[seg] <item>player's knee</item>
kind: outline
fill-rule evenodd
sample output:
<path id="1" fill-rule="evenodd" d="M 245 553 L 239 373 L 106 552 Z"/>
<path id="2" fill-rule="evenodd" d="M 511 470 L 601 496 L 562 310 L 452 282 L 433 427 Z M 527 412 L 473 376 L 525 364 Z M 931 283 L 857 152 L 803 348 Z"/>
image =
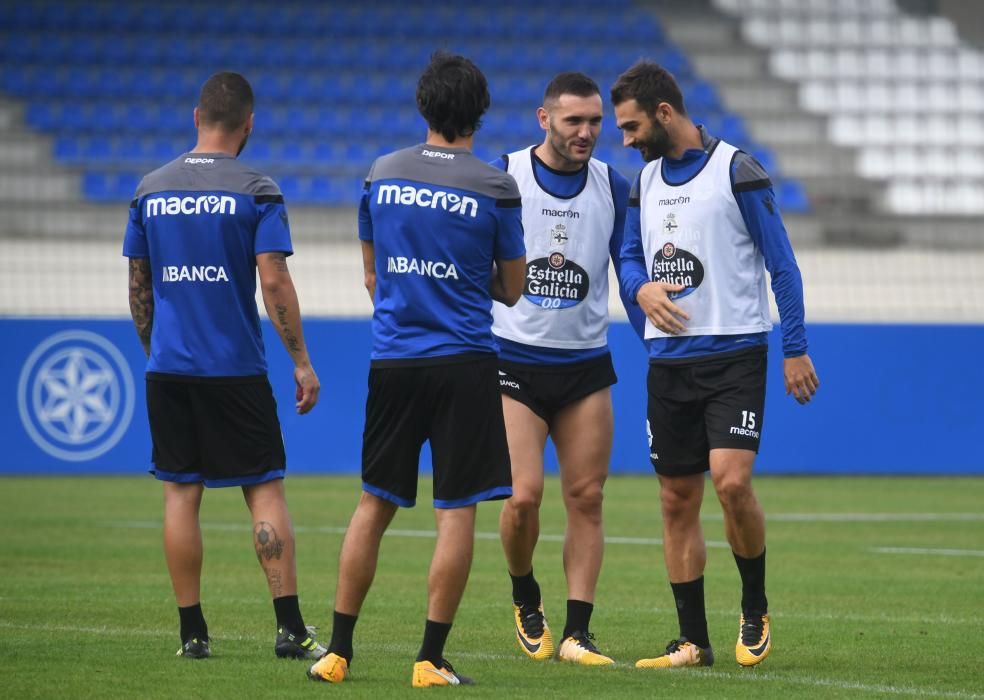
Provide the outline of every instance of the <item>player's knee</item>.
<path id="1" fill-rule="evenodd" d="M 690 518 L 699 513 L 700 505 L 699 494 L 689 489 L 677 489 L 664 486 L 660 493 L 662 514 L 664 519 L 672 521 Z"/>
<path id="2" fill-rule="evenodd" d="M 571 485 L 565 489 L 564 497 L 568 509 L 577 511 L 586 514 L 601 514 L 603 499 L 603 480 L 585 480 Z"/>
<path id="3" fill-rule="evenodd" d="M 517 519 L 524 519 L 535 516 L 538 512 L 542 501 L 542 490 L 528 488 L 524 488 L 520 486 L 514 485 L 513 494 L 507 502 L 509 509 L 513 511 L 514 515 Z"/>
<path id="4" fill-rule="evenodd" d="M 726 475 L 715 481 L 715 488 L 720 502 L 723 508 L 727 510 L 734 510 L 742 508 L 744 505 L 754 498 L 750 483 L 746 480 L 735 475 Z"/>

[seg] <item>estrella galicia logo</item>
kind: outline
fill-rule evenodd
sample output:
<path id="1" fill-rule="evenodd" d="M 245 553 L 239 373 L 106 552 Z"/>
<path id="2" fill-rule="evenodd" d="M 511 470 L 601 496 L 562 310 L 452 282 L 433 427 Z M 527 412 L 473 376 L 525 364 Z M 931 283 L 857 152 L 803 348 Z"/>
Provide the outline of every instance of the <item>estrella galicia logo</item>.
<path id="1" fill-rule="evenodd" d="M 527 263 L 527 278 L 524 296 L 530 302 L 545 309 L 561 309 L 575 306 L 586 297 L 589 289 L 589 280 L 587 272 L 580 266 L 567 258 L 560 251 L 554 251 L 545 258 L 538 258 Z"/>
<path id="2" fill-rule="evenodd" d="M 668 298 L 677 299 L 687 296 L 695 291 L 703 281 L 704 273 L 703 265 L 698 258 L 688 251 L 678 248 L 673 242 L 666 242 L 654 257 L 651 271 L 652 281 L 684 285 L 683 291 L 669 293 Z"/>
<path id="3" fill-rule="evenodd" d="M 54 334 L 43 341 L 33 350 L 22 368 L 18 384 L 18 407 L 21 420 L 27 433 L 38 447 L 51 456 L 68 461 L 86 461 L 99 456 L 111 449 L 122 437 L 131 422 L 135 400 L 134 381 L 126 360 L 117 348 L 103 336 L 88 331 L 72 330 Z"/>

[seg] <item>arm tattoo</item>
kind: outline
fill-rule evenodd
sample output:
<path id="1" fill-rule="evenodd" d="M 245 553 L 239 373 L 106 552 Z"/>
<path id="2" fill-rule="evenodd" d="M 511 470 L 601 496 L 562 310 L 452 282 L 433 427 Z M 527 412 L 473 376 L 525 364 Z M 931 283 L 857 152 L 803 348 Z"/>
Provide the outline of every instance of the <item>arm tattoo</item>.
<path id="1" fill-rule="evenodd" d="M 288 272 L 288 268 L 286 260 L 286 254 L 282 253 L 273 253 L 271 256 L 271 260 L 277 272 L 285 273 Z"/>
<path id="2" fill-rule="evenodd" d="M 253 530 L 254 538 L 254 544 L 258 560 L 262 566 L 265 559 L 268 562 L 274 559 L 280 559 L 286 543 L 280 539 L 271 523 L 264 521 L 257 523 Z"/>
<path id="3" fill-rule="evenodd" d="M 146 353 L 149 355 L 154 312 L 154 304 L 150 263 L 149 258 L 129 258 L 129 303 L 132 317 L 137 333 Z"/>
<path id="4" fill-rule="evenodd" d="M 298 353 L 300 350 L 300 343 L 298 338 L 289 327 L 287 316 L 288 308 L 286 305 L 278 304 L 275 307 L 277 318 L 282 330 L 283 335 L 289 350 L 292 353 Z"/>

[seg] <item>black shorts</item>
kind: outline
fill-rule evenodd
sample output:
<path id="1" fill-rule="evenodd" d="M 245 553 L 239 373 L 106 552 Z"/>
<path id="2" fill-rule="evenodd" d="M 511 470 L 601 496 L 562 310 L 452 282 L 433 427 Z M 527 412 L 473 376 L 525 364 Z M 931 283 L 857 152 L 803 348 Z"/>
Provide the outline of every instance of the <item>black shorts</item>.
<path id="1" fill-rule="evenodd" d="M 481 354 L 438 359 L 442 364 L 424 362 L 373 362 L 370 371 L 362 456 L 363 490 L 404 507 L 412 507 L 416 501 L 419 456 L 424 441 L 429 440 L 432 454 L 434 507 L 439 508 L 465 507 L 481 501 L 508 498 L 512 493 L 511 469 L 497 377 L 497 359 L 495 355 Z"/>
<path id="2" fill-rule="evenodd" d="M 677 476 L 701 473 L 709 469 L 709 450 L 717 448 L 736 448 L 758 451 L 763 421 L 767 360 L 766 351 L 758 350 L 738 354 L 681 364 L 650 363 L 647 381 L 648 397 L 647 424 L 649 435 L 651 461 L 656 472 L 665 476 Z"/>
<path id="3" fill-rule="evenodd" d="M 286 465 L 283 439 L 272 389 L 266 376 L 223 378 L 189 378 L 148 372 L 146 379 L 147 406 L 153 447 L 152 460 L 155 466 L 151 471 L 159 480 L 183 483 L 203 483 L 209 487 L 241 486 L 257 484 L 284 477 Z"/>
<path id="4" fill-rule="evenodd" d="M 522 403 L 549 424 L 556 413 L 570 404 L 616 383 L 617 379 L 610 352 L 583 362 L 559 365 L 534 365 L 499 361 L 499 386 L 501 393 Z"/>

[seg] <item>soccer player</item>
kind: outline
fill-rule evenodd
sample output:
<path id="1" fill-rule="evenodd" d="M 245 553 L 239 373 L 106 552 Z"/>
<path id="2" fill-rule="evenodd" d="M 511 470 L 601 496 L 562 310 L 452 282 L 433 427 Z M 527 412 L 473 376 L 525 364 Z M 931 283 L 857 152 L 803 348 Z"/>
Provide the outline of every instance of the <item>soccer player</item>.
<path id="1" fill-rule="evenodd" d="M 305 625 L 298 605 L 294 537 L 284 492 L 285 452 L 274 397 L 269 383 L 255 295 L 257 269 L 265 307 L 294 364 L 298 413 L 308 413 L 317 402 L 320 386 L 305 344 L 296 294 L 286 262 L 292 248 L 283 196 L 275 182 L 236 160 L 253 129 L 253 93 L 249 84 L 240 74 L 226 72 L 214 74 L 204 83 L 193 119 L 199 135 L 195 149 L 143 177 L 131 206 L 122 254 L 129 257 L 129 302 L 139 338 L 148 357 L 146 387 L 155 476 L 164 486 L 164 551 L 179 609 L 181 645 L 177 655 L 196 659 L 210 656 L 208 630 L 199 601 L 203 543 L 198 519 L 204 487 L 240 486 L 252 516 L 255 551 L 271 592 L 278 628 L 274 651 L 278 657 L 317 658 L 325 652 Z"/>
<path id="2" fill-rule="evenodd" d="M 540 588 L 533 574 L 533 556 L 539 533 L 539 510 L 544 488 L 543 453 L 548 435 L 555 441 L 567 520 L 563 564 L 567 581 L 567 618 L 561 639 L 559 659 L 587 665 L 609 665 L 615 662 L 596 648 L 588 628 L 603 554 L 602 495 L 612 445 L 613 415 L 610 386 L 617 381 L 607 343 L 609 258 L 617 271 L 630 184 L 608 165 L 591 157 L 602 125 L 603 106 L 598 85 L 583 73 L 565 71 L 548 83 L 537 117 L 546 137 L 541 144 L 505 155 L 493 164 L 515 177 L 524 202 L 523 221 L 528 260 L 524 296 L 514 308 L 495 303 L 493 331 L 500 346 L 499 378 L 512 466 L 513 496 L 504 502 L 500 520 L 500 532 L 512 585 L 516 634 L 521 649 L 534 660 L 552 659 L 555 643 L 543 611 Z M 640 332 L 644 318 L 637 305 L 625 303 Z"/>
<path id="3" fill-rule="evenodd" d="M 443 649 L 470 572 L 477 502 L 507 498 L 511 493 L 510 465 L 498 385 L 496 347 L 491 331 L 493 298 L 511 306 L 521 295 L 525 265 L 520 194 L 512 177 L 478 160 L 471 152 L 474 135 L 490 102 L 486 78 L 466 57 L 437 52 L 419 80 L 415 100 L 428 126 L 426 142 L 378 158 L 370 169 L 360 207 L 359 225 L 366 285 L 374 304 L 372 349 L 362 457 L 363 494 L 347 529 L 341 551 L 329 653 L 309 669 L 309 677 L 338 684 L 347 676 L 353 655 L 353 629 L 377 567 L 380 540 L 398 508 L 415 505 L 419 454 L 423 442 L 429 439 L 433 457 L 433 488 L 437 541 L 429 572 L 427 618 L 411 681 L 413 687 L 471 684 L 444 659 Z"/>
<path id="4" fill-rule="evenodd" d="M 763 426 L 768 332 L 771 328 L 765 273 L 768 269 L 781 318 L 786 392 L 802 404 L 809 402 L 820 384 L 807 350 L 801 277 L 766 172 L 754 158 L 694 125 L 687 114 L 681 92 L 671 75 L 655 63 L 642 60 L 623 73 L 612 88 L 611 97 L 625 146 L 637 148 L 647 164 L 635 180 L 630 197 L 623 251 L 623 289 L 645 312 L 650 362 L 647 382 L 650 458 L 660 482 L 665 561 L 678 613 L 681 634 L 658 656 L 637 661 L 637 668 L 712 666 L 714 658 L 706 624 L 703 579 L 707 551 L 699 518 L 707 470 L 723 510 L 725 530 L 742 582 L 741 616 L 736 647 L 737 662 L 745 667 L 759 664 L 769 653 L 772 641 L 765 586 L 765 522 L 750 480 Z"/>

